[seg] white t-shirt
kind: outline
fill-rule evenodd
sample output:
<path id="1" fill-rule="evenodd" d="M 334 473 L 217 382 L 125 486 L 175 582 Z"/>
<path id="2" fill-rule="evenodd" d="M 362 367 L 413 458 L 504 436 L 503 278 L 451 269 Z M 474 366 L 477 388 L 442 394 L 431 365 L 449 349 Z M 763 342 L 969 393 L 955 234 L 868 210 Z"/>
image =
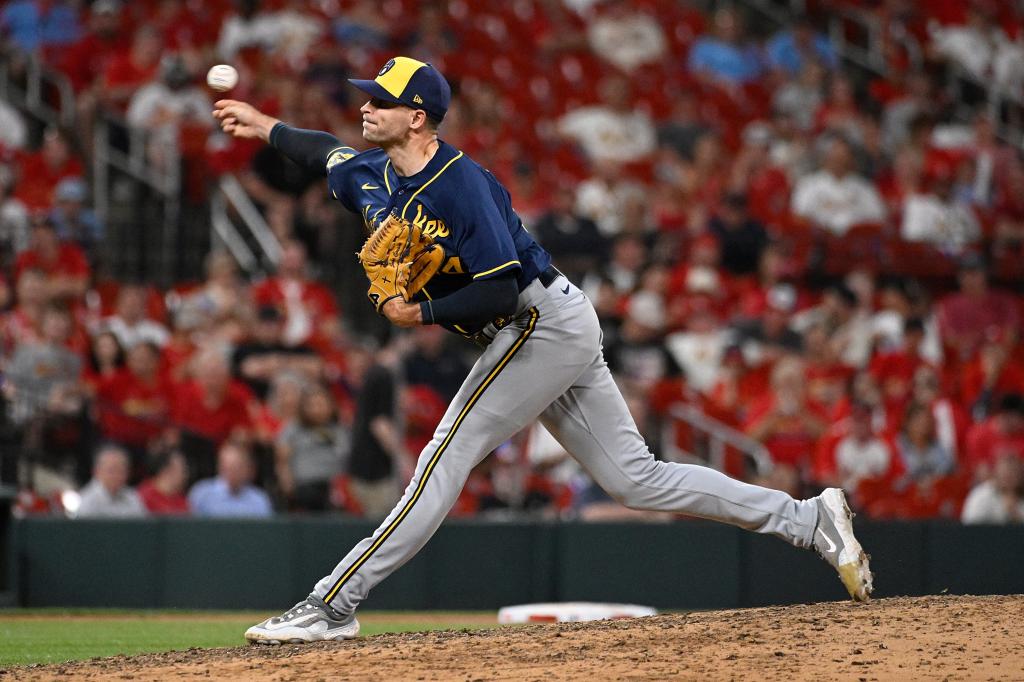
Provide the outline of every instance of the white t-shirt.
<path id="1" fill-rule="evenodd" d="M 649 156 L 656 148 L 656 132 L 653 122 L 645 113 L 637 111 L 617 112 L 603 106 L 589 106 L 570 111 L 561 118 L 558 125 L 561 133 L 575 139 L 589 158 L 599 161 L 608 161 L 620 163 L 635 161 Z"/>
<path id="2" fill-rule="evenodd" d="M 889 468 L 892 453 L 888 445 L 880 439 L 874 438 L 866 443 L 857 442 L 853 437 L 846 437 L 837 446 L 835 456 L 837 471 L 842 478 L 844 489 L 854 489 L 862 479 L 884 475 Z"/>
<path id="3" fill-rule="evenodd" d="M 1013 522 L 1020 523 L 1024 516 L 1024 500 L 1018 500 L 1016 507 L 1016 518 L 1012 519 L 1006 505 L 992 481 L 987 481 L 972 488 L 965 501 L 961 516 L 961 521 L 966 524 L 1005 524 Z"/>
<path id="4" fill-rule="evenodd" d="M 827 171 L 821 170 L 799 179 L 793 194 L 793 211 L 839 236 L 845 234 L 851 226 L 861 223 L 878 222 L 885 220 L 885 209 L 881 198 L 874 186 L 852 172 L 839 180 Z"/>
<path id="5" fill-rule="evenodd" d="M 953 250 L 958 250 L 978 240 L 981 234 L 977 219 L 970 209 L 956 202 L 944 202 L 938 196 L 931 194 L 914 194 L 905 199 L 901 236 L 906 241 L 925 242 Z"/>
<path id="6" fill-rule="evenodd" d="M 632 71 L 643 64 L 657 61 L 665 54 L 666 42 L 664 34 L 660 26 L 651 16 L 644 14 L 634 14 L 626 17 L 600 17 L 591 22 L 587 33 L 588 41 L 594 53 L 626 72 Z"/>

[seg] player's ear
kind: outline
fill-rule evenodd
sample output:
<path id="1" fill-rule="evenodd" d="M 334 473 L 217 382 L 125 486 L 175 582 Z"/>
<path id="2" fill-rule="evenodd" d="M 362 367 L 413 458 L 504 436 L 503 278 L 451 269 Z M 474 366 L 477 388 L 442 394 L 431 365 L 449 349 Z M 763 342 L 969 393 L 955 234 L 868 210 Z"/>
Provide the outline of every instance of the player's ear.
<path id="1" fill-rule="evenodd" d="M 410 127 L 416 130 L 421 130 L 426 128 L 428 122 L 426 112 L 420 109 L 416 109 L 412 111 L 412 117 L 410 123 Z"/>

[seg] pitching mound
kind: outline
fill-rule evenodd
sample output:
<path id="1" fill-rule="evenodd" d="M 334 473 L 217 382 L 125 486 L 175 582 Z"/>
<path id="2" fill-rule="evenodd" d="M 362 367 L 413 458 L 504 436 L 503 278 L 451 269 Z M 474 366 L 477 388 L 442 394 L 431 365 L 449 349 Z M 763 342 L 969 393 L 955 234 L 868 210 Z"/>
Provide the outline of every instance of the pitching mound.
<path id="1" fill-rule="evenodd" d="M 194 650 L 133 657 L 117 657 L 73 664 L 10 669 L 0 677 L 19 680 L 66 678 L 97 680 L 187 679 L 193 677 L 283 680 L 423 680 L 716 679 L 741 678 L 779 680 L 816 679 L 884 680 L 889 679 L 955 680 L 968 679 L 1024 679 L 1024 596 L 940 597 L 880 599 L 864 605 L 845 602 L 661 616 L 629 620 L 529 626 L 495 630 L 382 635 L 344 642 L 318 645 Z"/>

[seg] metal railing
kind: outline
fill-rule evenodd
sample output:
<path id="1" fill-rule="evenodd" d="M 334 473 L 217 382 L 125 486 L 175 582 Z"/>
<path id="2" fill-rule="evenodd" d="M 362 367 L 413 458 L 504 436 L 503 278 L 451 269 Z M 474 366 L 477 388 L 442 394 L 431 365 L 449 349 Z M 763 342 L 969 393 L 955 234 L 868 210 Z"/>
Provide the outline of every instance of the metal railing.
<path id="1" fill-rule="evenodd" d="M 75 120 L 75 97 L 69 79 L 61 73 L 44 67 L 37 55 L 21 54 L 25 61 L 24 86 L 13 81 L 11 70 L 11 60 L 7 58 L 0 59 L 0 98 L 28 111 L 47 124 L 71 127 Z M 51 87 L 57 96 L 57 105 L 56 109 L 44 96 L 44 91 Z"/>
<path id="2" fill-rule="evenodd" d="M 230 252 L 243 270 L 250 274 L 259 274 L 275 269 L 281 258 L 282 245 L 237 178 L 232 174 L 226 174 L 221 177 L 216 191 L 211 198 L 211 244 L 219 243 Z M 241 227 L 235 224 L 234 217 L 238 218 Z"/>
<path id="3" fill-rule="evenodd" d="M 774 467 L 770 454 L 764 445 L 739 431 L 709 416 L 694 405 L 682 404 L 672 407 L 669 411 L 670 420 L 664 424 L 662 438 L 662 448 L 665 460 L 702 464 L 709 466 L 719 471 L 724 471 L 727 447 L 734 448 L 752 462 L 755 472 L 761 476 L 767 475 Z M 682 450 L 676 445 L 674 428 L 681 421 L 707 438 L 707 457 Z"/>

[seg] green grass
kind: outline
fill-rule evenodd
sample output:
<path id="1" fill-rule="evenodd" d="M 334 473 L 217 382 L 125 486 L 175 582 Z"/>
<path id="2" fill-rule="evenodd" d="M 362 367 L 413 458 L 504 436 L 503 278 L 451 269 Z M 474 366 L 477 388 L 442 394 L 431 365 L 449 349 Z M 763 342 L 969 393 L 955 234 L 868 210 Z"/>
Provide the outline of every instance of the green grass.
<path id="1" fill-rule="evenodd" d="M 55 663 L 123 654 L 127 655 L 199 647 L 203 648 L 237 646 L 244 644 L 242 633 L 250 626 L 269 614 L 263 613 L 239 613 L 223 614 L 197 613 L 194 620 L 181 612 L 68 611 L 14 611 L 0 614 L 0 668 L 38 663 Z M 445 614 L 442 621 L 432 622 L 400 619 L 404 614 L 395 614 L 394 620 L 379 612 L 361 619 L 362 635 L 440 629 L 483 628 L 478 614 L 464 614 L 465 620 L 460 620 L 460 613 Z M 163 615 L 175 615 L 174 620 L 163 619 Z M 37 617 L 23 618 L 27 612 Z"/>

